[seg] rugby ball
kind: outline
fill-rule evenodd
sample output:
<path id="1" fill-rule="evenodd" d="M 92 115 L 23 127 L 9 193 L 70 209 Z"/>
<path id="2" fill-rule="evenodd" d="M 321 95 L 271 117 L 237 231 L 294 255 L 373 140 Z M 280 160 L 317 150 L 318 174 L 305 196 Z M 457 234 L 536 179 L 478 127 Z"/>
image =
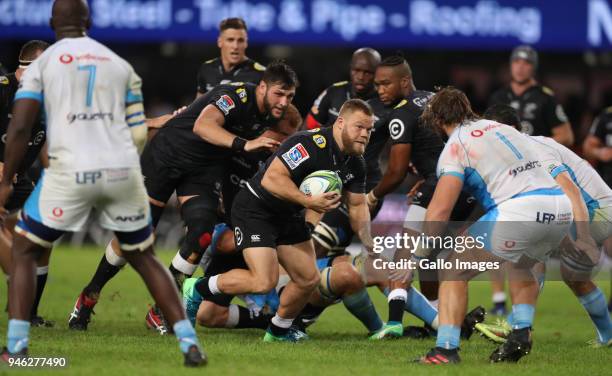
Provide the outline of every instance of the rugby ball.
<path id="1" fill-rule="evenodd" d="M 336 192 L 341 195 L 342 187 L 342 181 L 336 172 L 329 170 L 319 170 L 308 175 L 301 183 L 299 189 L 305 194 L 309 196 L 330 192 Z"/>

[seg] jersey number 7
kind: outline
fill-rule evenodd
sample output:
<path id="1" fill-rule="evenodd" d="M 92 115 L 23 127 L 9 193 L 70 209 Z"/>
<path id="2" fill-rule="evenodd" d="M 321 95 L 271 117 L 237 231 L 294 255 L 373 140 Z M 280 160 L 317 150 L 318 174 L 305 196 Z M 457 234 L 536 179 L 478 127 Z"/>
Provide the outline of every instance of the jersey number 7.
<path id="1" fill-rule="evenodd" d="M 94 65 L 82 65 L 78 66 L 78 71 L 86 71 L 89 73 L 88 82 L 86 101 L 86 106 L 91 108 L 93 92 L 96 76 L 96 66 Z"/>

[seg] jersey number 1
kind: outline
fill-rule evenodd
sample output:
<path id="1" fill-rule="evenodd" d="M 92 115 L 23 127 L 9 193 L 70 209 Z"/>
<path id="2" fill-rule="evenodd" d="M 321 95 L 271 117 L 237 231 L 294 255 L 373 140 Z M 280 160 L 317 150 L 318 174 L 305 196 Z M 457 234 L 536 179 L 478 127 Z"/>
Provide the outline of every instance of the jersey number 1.
<path id="1" fill-rule="evenodd" d="M 89 73 L 87 91 L 86 101 L 86 105 L 87 107 L 91 107 L 92 103 L 92 98 L 96 75 L 96 66 L 94 65 L 80 65 L 82 66 L 78 66 L 78 70 L 81 71 L 86 71 Z"/>

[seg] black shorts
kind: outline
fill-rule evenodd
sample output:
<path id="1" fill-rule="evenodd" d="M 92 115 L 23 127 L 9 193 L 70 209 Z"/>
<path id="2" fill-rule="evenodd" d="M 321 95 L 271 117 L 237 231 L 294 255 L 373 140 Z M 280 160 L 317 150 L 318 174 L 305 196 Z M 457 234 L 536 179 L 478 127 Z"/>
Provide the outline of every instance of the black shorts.
<path id="1" fill-rule="evenodd" d="M 224 273 L 234 269 L 244 269 L 248 270 L 248 268 L 241 252 L 237 252 L 229 255 L 215 255 L 206 269 L 205 276 L 212 276 Z M 206 300 L 221 306 L 228 307 L 235 296 L 224 294 L 213 295 L 213 298 L 207 298 Z"/>
<path id="2" fill-rule="evenodd" d="M 241 251 L 247 248 L 256 247 L 266 247 L 275 248 L 279 245 L 288 245 L 301 243 L 311 239 L 310 230 L 306 225 L 304 215 L 299 213 L 284 215 L 275 212 L 246 188 L 240 191 L 235 197 L 232 209 L 232 223 L 234 227 L 234 234 L 237 250 Z"/>
<path id="3" fill-rule="evenodd" d="M 321 244 L 321 241 L 327 244 L 326 248 L 330 248 L 331 251 L 342 251 L 351 244 L 354 233 L 350 223 L 350 220 L 347 206 L 343 203 L 339 207 L 324 214 L 324 215 L 320 221 L 321 226 L 327 226 L 326 229 L 335 233 L 337 239 L 328 237 L 324 234 L 313 233 L 313 237 Z M 379 200 L 377 205 L 371 215 L 371 219 L 373 220 L 381 209 L 383 204 L 383 200 Z M 327 239 L 319 239 L 320 236 L 323 236 Z"/>
<path id="4" fill-rule="evenodd" d="M 6 211 L 12 212 L 16 211 L 22 208 L 25 202 L 31 193 L 34 189 L 34 183 L 27 175 L 23 174 L 17 174 L 17 182 L 13 184 L 13 191 L 9 199 L 5 205 Z"/>
<path id="5" fill-rule="evenodd" d="M 166 203 L 175 190 L 178 196 L 200 196 L 210 198 L 212 207 L 218 206 L 219 196 L 223 179 L 226 172 L 225 165 L 221 164 L 209 166 L 194 166 L 190 164 L 172 160 L 172 156 L 168 156 L 166 152 L 156 147 L 155 138 L 145 148 L 141 156 L 141 164 L 142 172 L 145 178 L 145 185 L 149 197 L 162 202 Z"/>

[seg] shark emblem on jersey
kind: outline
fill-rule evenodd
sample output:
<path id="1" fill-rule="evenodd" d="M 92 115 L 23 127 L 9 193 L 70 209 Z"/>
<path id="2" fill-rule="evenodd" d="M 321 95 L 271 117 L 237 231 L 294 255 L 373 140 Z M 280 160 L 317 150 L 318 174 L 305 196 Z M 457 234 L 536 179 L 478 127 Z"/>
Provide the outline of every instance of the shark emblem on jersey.
<path id="1" fill-rule="evenodd" d="M 282 157 L 290 168 L 292 171 L 296 168 L 310 157 L 309 154 L 305 148 L 301 143 L 294 146 L 288 151 L 282 155 Z"/>
<path id="2" fill-rule="evenodd" d="M 230 111 L 234 108 L 235 108 L 235 104 L 233 100 L 227 95 L 222 95 L 215 103 L 220 110 L 226 115 L 228 115 Z"/>

